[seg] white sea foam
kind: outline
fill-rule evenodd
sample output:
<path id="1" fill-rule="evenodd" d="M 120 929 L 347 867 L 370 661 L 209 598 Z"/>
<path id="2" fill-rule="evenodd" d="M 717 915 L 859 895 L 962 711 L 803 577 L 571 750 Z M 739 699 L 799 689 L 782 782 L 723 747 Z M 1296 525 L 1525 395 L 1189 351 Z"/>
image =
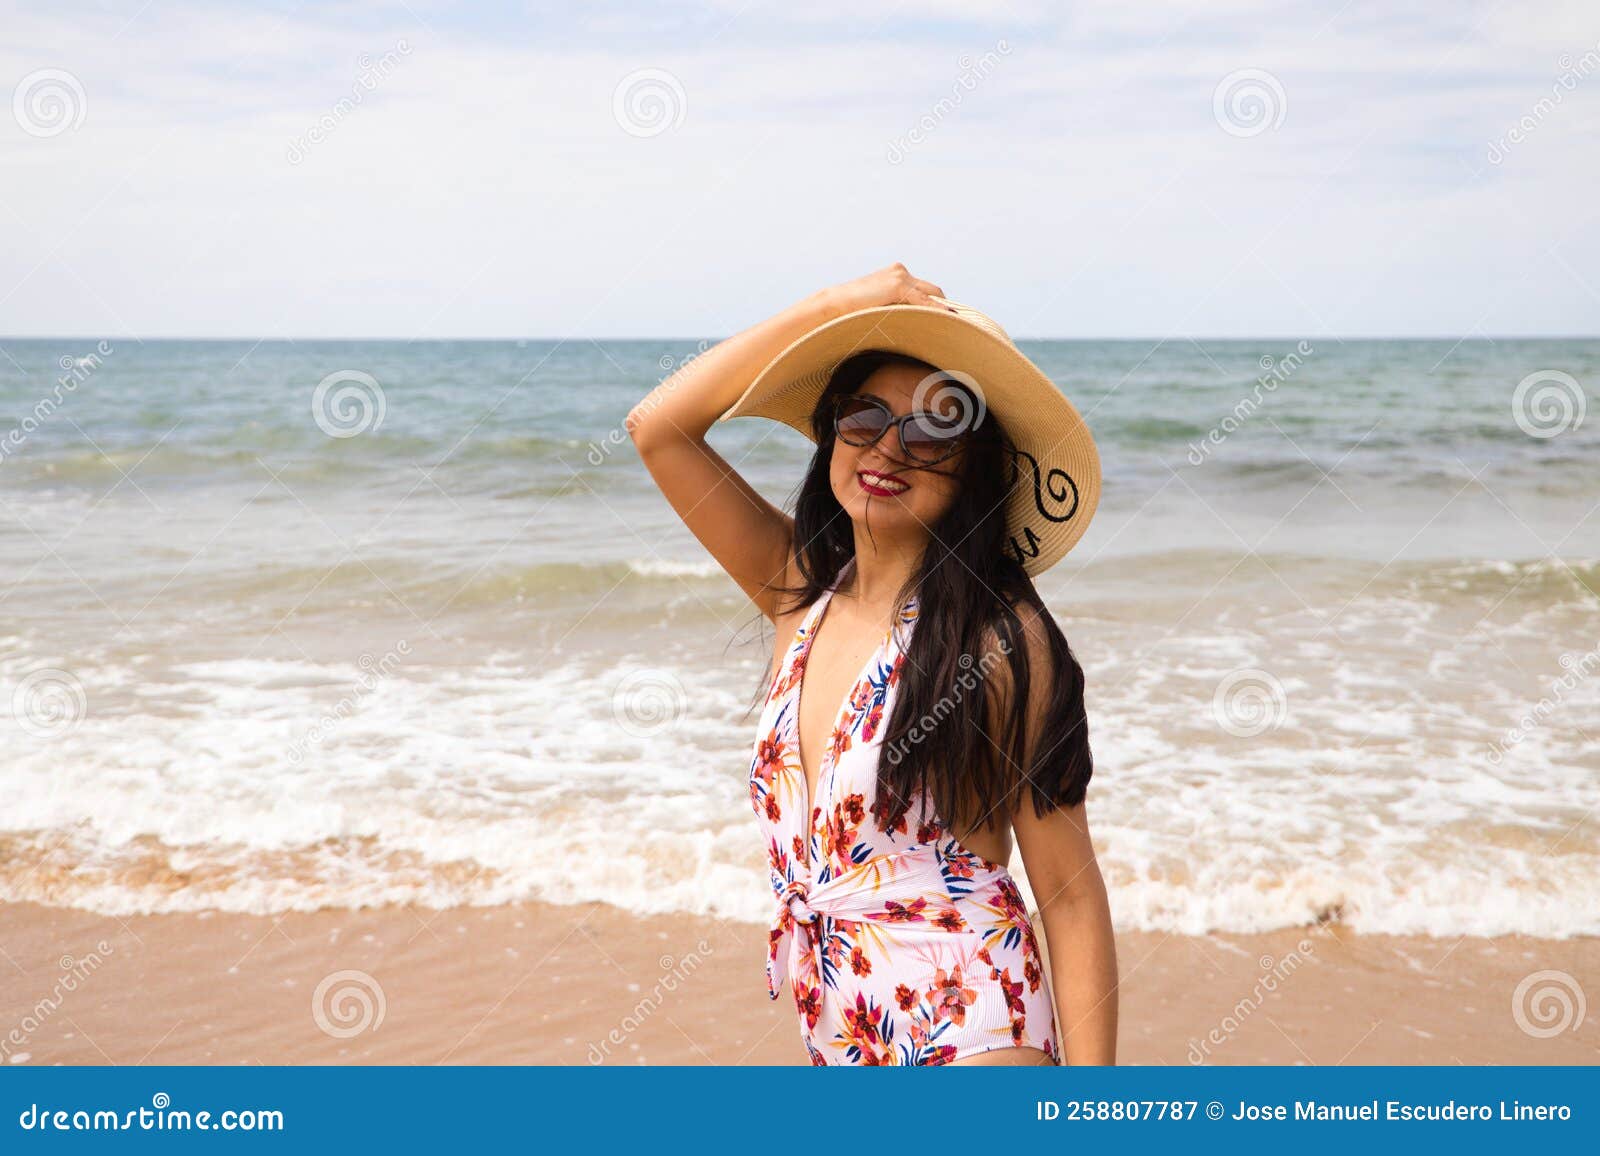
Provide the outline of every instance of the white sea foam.
<path id="1" fill-rule="evenodd" d="M 47 742 L 16 745 L 0 776 L 8 801 L 0 828 L 12 840 L 0 870 L 0 898 L 65 903 L 120 913 L 213 909 L 252 912 L 379 904 L 433 907 L 538 899 L 560 903 L 602 901 L 640 912 L 695 912 L 753 921 L 769 916 L 770 897 L 744 780 L 753 717 L 745 711 L 759 673 L 753 665 L 640 666 L 630 659 L 538 669 L 505 649 L 472 669 L 400 668 L 366 686 L 356 665 L 245 659 L 182 663 L 161 671 L 125 663 L 80 670 L 91 708 L 75 728 Z M 1401 677 L 1356 677 L 1345 663 L 1282 680 L 1291 705 L 1280 728 L 1246 741 L 1218 731 L 1210 712 L 1210 688 L 1235 665 L 1267 662 L 1244 634 L 1193 635 L 1183 641 L 1181 660 L 1108 665 L 1090 685 L 1098 779 L 1090 795 L 1097 842 L 1120 927 L 1182 931 L 1262 931 L 1337 916 L 1358 930 L 1436 935 L 1518 933 L 1548 936 L 1600 933 L 1600 849 L 1578 821 L 1600 801 L 1596 775 L 1583 767 L 1580 730 L 1553 726 L 1532 732 L 1498 768 L 1483 760 L 1485 726 L 1468 706 L 1435 701 Z M 1600 730 L 1600 687 L 1582 686 L 1563 706 L 1568 722 Z M 627 694 L 663 692 L 667 714 L 634 711 Z M 7 689 L 42 656 L 0 663 Z"/>

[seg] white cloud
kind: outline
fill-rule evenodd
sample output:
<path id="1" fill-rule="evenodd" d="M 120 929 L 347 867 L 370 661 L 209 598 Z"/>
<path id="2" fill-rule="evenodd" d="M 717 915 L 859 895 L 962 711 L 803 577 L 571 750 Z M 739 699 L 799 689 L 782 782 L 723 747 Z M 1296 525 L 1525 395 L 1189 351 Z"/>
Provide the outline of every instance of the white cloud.
<path id="1" fill-rule="evenodd" d="M 0 119 L 0 256 L 3 327 L 13 333 L 390 336 L 720 334 L 823 283 L 900 258 L 1029 335 L 1592 332 L 1597 302 L 1571 271 L 1595 268 L 1600 232 L 1592 221 L 1600 72 L 1582 81 L 1497 165 L 1485 149 L 1551 90 L 1563 52 L 1579 58 L 1600 36 L 1576 4 L 1523 5 L 1512 21 L 1489 6 L 1370 12 L 1238 3 L 1193 15 L 1183 6 L 1091 6 L 1057 23 L 1052 6 L 918 8 L 915 25 L 853 5 L 789 10 L 731 5 L 630 23 L 619 9 L 577 23 L 554 9 L 510 25 L 477 27 L 422 7 L 253 10 L 194 8 L 7 14 L 0 77 L 7 89 L 36 68 L 67 68 L 83 82 L 89 109 L 82 128 L 44 140 Z M 679 127 L 643 140 L 613 121 L 612 93 L 621 77 L 646 66 L 671 71 L 688 99 Z M 1241 67 L 1269 70 L 1285 92 L 1283 125 L 1254 137 L 1229 136 L 1212 119 L 1216 82 Z M 404 38 L 411 52 L 294 165 L 289 146 L 353 92 L 362 53 L 378 58 Z M 953 106 L 963 56 L 976 61 L 1005 39 L 1007 51 Z M 888 152 L 927 116 L 934 126 L 893 165 Z"/>

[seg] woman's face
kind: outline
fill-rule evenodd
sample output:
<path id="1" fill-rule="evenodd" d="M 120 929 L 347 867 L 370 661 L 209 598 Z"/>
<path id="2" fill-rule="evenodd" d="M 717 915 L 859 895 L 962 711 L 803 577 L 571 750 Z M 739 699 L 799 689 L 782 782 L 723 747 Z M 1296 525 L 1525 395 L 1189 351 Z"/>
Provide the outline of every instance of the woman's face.
<path id="1" fill-rule="evenodd" d="M 890 428 L 871 446 L 856 446 L 836 437 L 831 457 L 830 482 L 836 498 L 854 523 L 867 525 L 875 536 L 925 537 L 956 499 L 963 450 L 929 467 L 903 460 L 898 433 Z M 962 403 L 952 395 L 950 385 L 937 379 L 924 386 L 928 373 L 912 366 L 891 364 L 880 367 L 859 388 L 856 395 L 870 395 L 885 403 L 896 417 L 920 410 L 958 419 Z"/>

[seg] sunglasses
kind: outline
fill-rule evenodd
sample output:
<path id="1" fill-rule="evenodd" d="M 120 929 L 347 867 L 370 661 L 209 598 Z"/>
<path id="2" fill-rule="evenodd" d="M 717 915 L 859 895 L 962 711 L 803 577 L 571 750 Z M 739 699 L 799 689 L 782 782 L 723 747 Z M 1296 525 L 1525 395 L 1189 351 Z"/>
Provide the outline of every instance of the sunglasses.
<path id="1" fill-rule="evenodd" d="M 864 447 L 875 445 L 891 427 L 896 429 L 902 459 L 915 464 L 932 465 L 949 458 L 961 448 L 970 430 L 967 422 L 927 412 L 917 412 L 896 417 L 885 401 L 866 395 L 848 395 L 835 400 L 834 427 L 839 439 L 853 446 Z"/>

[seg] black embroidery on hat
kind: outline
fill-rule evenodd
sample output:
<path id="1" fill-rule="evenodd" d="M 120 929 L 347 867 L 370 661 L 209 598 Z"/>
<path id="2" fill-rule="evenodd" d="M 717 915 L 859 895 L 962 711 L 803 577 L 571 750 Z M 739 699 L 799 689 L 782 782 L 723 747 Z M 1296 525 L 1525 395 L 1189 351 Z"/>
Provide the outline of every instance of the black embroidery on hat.
<path id="1" fill-rule="evenodd" d="M 1076 514 L 1079 504 L 1079 493 L 1077 485 L 1068 472 L 1058 467 L 1052 467 L 1043 474 L 1037 460 L 1025 451 L 1015 450 L 1015 459 L 1025 459 L 1031 468 L 1034 501 L 1039 514 L 1049 521 L 1058 523 L 1070 520 Z M 1052 514 L 1052 509 L 1058 509 L 1065 505 L 1065 512 Z"/>
<path id="2" fill-rule="evenodd" d="M 1015 535 L 1010 536 L 1008 550 L 1018 563 L 1025 567 L 1028 559 L 1037 557 L 1039 553 L 1039 538 L 1030 527 L 1024 527 L 1023 532 L 1027 541 L 1026 548 L 1020 543 Z"/>

